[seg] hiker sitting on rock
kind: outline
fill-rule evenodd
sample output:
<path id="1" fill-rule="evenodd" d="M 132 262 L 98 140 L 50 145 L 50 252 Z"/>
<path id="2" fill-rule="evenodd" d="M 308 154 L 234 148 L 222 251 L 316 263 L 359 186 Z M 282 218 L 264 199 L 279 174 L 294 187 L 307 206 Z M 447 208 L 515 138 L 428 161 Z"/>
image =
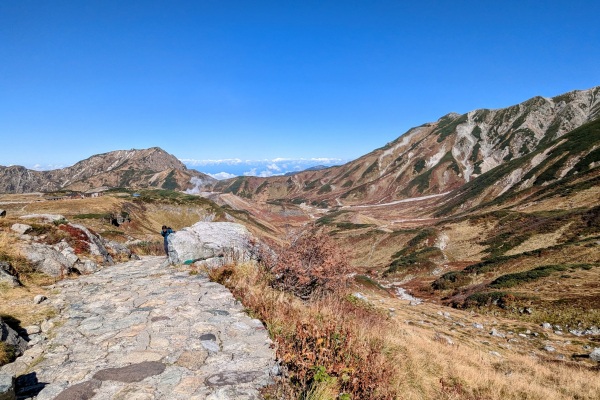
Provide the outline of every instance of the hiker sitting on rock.
<path id="1" fill-rule="evenodd" d="M 168 243 L 167 239 L 170 234 L 174 232 L 173 231 L 171 227 L 166 227 L 168 226 L 164 225 L 162 227 L 161 235 L 163 236 L 164 240 L 164 249 L 167 256 L 168 257 L 169 256 Z"/>

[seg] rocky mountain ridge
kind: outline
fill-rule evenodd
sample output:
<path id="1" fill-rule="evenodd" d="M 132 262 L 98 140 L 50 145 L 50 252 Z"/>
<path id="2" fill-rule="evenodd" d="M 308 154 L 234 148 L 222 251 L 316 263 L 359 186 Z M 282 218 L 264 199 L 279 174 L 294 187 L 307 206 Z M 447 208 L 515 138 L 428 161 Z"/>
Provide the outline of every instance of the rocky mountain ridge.
<path id="1" fill-rule="evenodd" d="M 84 191 L 101 187 L 159 188 L 183 190 L 193 188 L 198 181 L 207 182 L 214 182 L 213 178 L 194 170 L 187 169 L 184 164 L 174 156 L 157 147 L 140 150 L 121 150 L 95 155 L 66 168 L 48 171 L 40 171 L 30 170 L 21 166 L 0 167 L 0 192 L 5 193 L 49 192 L 61 190 L 69 190 Z"/>
<path id="2" fill-rule="evenodd" d="M 561 146 L 560 138 L 568 142 L 571 138 L 568 133 L 600 118 L 600 86 L 591 89 L 571 92 L 551 98 L 535 97 L 517 105 L 497 110 L 481 109 L 462 114 L 450 113 L 436 121 L 413 128 L 392 142 L 342 166 L 313 171 L 306 171 L 285 177 L 240 177 L 218 182 L 212 189 L 259 200 L 281 200 L 327 206 L 383 203 L 420 196 L 451 192 L 498 167 L 538 151 L 537 157 L 526 165 L 514 164 L 515 168 L 495 182 L 487 182 L 491 186 L 503 185 L 502 190 L 507 190 L 540 165 L 557 146 Z M 600 144 L 600 136 L 594 128 L 587 132 L 586 144 L 582 146 L 562 146 L 565 153 L 561 159 L 561 167 L 555 179 L 566 176 L 581 161 L 587 162 L 586 166 L 579 165 L 580 170 L 597 166 L 598 161 L 597 149 Z M 544 171 L 552 170 L 552 166 L 545 163 L 546 168 L 537 170 L 522 187 L 534 184 Z"/>

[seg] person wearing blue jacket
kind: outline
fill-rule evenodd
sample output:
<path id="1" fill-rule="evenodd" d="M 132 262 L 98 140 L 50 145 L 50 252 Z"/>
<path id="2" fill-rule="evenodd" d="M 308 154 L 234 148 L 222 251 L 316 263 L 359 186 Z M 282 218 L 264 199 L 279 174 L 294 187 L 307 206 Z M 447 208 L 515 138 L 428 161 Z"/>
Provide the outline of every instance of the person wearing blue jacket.
<path id="1" fill-rule="evenodd" d="M 163 236 L 164 240 L 164 249 L 167 256 L 168 258 L 169 254 L 168 245 L 168 241 L 167 239 L 170 234 L 173 233 L 173 230 L 165 225 L 163 225 L 162 228 L 161 235 Z"/>

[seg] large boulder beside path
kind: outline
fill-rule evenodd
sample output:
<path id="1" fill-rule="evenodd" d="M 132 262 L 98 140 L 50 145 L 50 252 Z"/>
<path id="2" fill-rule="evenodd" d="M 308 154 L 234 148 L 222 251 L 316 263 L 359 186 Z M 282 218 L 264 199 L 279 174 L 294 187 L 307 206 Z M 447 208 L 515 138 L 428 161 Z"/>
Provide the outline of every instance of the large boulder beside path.
<path id="1" fill-rule="evenodd" d="M 239 262 L 248 260 L 252 257 L 253 241 L 251 233 L 241 224 L 229 222 L 200 222 L 173 233 L 168 236 L 170 262 L 176 264 L 202 262 L 211 267 L 219 266 L 232 261 Z"/>

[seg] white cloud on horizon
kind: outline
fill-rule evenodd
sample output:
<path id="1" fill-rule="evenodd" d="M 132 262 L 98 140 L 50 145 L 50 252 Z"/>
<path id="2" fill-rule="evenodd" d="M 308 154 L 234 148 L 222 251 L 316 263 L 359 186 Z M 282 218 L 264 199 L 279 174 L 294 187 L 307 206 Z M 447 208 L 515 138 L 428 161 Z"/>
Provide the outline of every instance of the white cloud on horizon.
<path id="1" fill-rule="evenodd" d="M 343 159 L 337 158 L 318 157 L 310 158 L 289 158 L 277 157 L 272 159 L 266 159 L 244 160 L 238 158 L 224 159 L 180 159 L 180 161 L 187 165 L 195 166 L 218 165 L 236 165 L 245 164 L 249 165 L 271 163 L 279 163 L 283 162 L 290 163 L 313 164 L 316 162 L 319 163 L 333 165 L 348 161 Z"/>
<path id="2" fill-rule="evenodd" d="M 217 179 L 227 179 L 239 176 L 248 176 L 267 177 L 302 171 L 315 166 L 322 165 L 327 166 L 340 165 L 348 161 L 343 159 L 322 157 L 308 158 L 289 158 L 278 157 L 271 159 L 242 160 L 237 158 L 227 159 L 210 159 L 206 160 L 184 159 L 179 159 L 190 168 L 196 169 Z"/>
<path id="3" fill-rule="evenodd" d="M 221 172 L 217 173 L 208 173 L 206 174 L 218 180 L 222 180 L 236 177 L 237 175 L 226 172 Z"/>

